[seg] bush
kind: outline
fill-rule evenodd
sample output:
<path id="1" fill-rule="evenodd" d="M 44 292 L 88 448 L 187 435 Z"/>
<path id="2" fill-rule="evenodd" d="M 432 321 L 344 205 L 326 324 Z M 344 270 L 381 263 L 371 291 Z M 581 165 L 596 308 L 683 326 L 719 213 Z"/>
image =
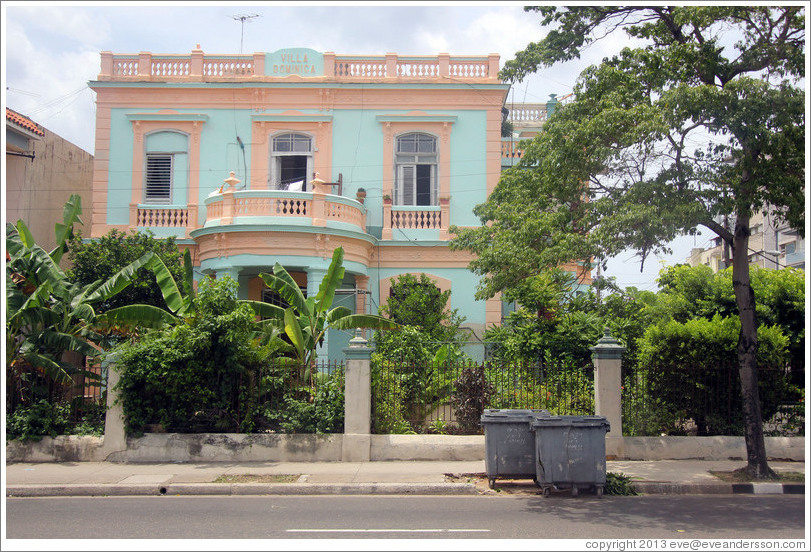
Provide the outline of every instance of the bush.
<path id="1" fill-rule="evenodd" d="M 451 398 L 451 403 L 455 410 L 456 420 L 462 430 L 469 432 L 478 432 L 480 428 L 481 417 L 484 412 L 485 406 L 489 404 L 493 389 L 492 385 L 488 382 L 485 376 L 484 366 L 465 367 L 461 374 L 454 384 L 455 390 Z"/>
<path id="2" fill-rule="evenodd" d="M 148 424 L 161 424 L 168 432 L 249 432 L 254 429 L 258 412 L 256 398 L 259 391 L 257 384 L 268 371 L 267 359 L 272 351 L 268 348 L 259 346 L 254 340 L 254 312 L 248 305 L 238 303 L 236 296 L 236 283 L 228 277 L 216 281 L 205 279 L 201 281 L 195 302 L 196 308 L 194 314 L 175 327 L 145 336 L 140 342 L 123 344 L 117 348 L 121 377 L 118 385 L 127 431 L 136 434 L 141 433 Z"/>
<path id="3" fill-rule="evenodd" d="M 630 393 L 646 398 L 644 405 L 637 399 L 635 412 L 627 429 L 630 435 L 638 432 L 676 434 L 684 434 L 692 424 L 698 435 L 743 435 L 742 405 L 736 348 L 740 327 L 738 317 L 723 318 L 717 315 L 711 320 L 700 318 L 681 323 L 673 320 L 648 328 L 640 342 L 639 370 L 626 378 L 625 385 Z M 794 402 L 786 371 L 788 341 L 778 327 L 761 326 L 758 330 L 758 351 L 759 385 L 762 415 L 764 420 L 771 418 L 784 402 Z"/>
<path id="4" fill-rule="evenodd" d="M 18 407 L 14 412 L 7 413 L 6 420 L 6 438 L 27 441 L 39 441 L 45 436 L 55 437 L 59 435 L 67 434 L 72 425 L 69 420 L 71 407 L 67 404 L 53 404 L 44 399 L 40 399 L 39 401 L 29 406 Z"/>

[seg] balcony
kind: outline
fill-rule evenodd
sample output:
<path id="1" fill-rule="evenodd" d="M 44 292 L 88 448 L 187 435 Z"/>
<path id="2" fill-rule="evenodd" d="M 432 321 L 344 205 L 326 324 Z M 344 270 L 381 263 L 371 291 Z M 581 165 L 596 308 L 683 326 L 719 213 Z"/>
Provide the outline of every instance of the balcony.
<path id="1" fill-rule="evenodd" d="M 339 229 L 357 232 L 365 232 L 366 222 L 366 211 L 362 204 L 355 200 L 340 196 L 318 192 L 298 192 L 274 190 L 251 190 L 239 191 L 228 190 L 212 195 L 205 200 L 206 212 L 205 228 L 239 225 L 269 225 L 306 226 Z"/>
<path id="2" fill-rule="evenodd" d="M 265 82 L 279 79 L 266 73 L 266 53 L 260 52 L 249 55 L 208 55 L 198 48 L 187 55 L 167 55 L 142 52 L 135 54 L 116 54 L 109 52 L 101 52 L 101 70 L 98 76 L 98 81 L 161 82 L 232 82 L 236 81 Z M 499 56 L 495 54 L 475 57 L 461 57 L 442 54 L 435 56 L 402 56 L 392 53 L 381 56 L 344 56 L 325 51 L 323 55 L 323 74 L 306 74 L 305 76 L 337 81 L 355 82 L 366 80 L 431 81 L 451 79 L 455 82 L 473 82 L 500 83 L 498 76 Z"/>

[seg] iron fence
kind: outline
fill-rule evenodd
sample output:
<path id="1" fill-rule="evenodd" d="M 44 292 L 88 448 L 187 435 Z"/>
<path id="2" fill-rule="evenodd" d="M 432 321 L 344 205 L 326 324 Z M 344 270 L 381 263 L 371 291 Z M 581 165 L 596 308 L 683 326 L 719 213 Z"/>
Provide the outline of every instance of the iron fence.
<path id="1" fill-rule="evenodd" d="M 593 365 L 579 367 L 563 363 L 558 365 L 530 364 L 499 365 L 488 362 L 432 365 L 415 365 L 391 360 L 372 364 L 372 432 L 377 433 L 413 433 L 474 434 L 481 433 L 480 417 L 484 409 L 544 409 L 559 415 L 594 414 Z"/>
<path id="2" fill-rule="evenodd" d="M 623 367 L 622 404 L 623 434 L 628 436 L 691 435 L 743 435 L 743 420 L 740 378 L 736 361 L 731 361 L 711 368 L 684 366 L 676 368 L 635 369 Z M 784 369 L 772 368 L 758 369 L 760 399 L 764 430 L 769 435 L 804 435 L 804 394 L 801 388 L 791 382 L 799 376 Z"/>

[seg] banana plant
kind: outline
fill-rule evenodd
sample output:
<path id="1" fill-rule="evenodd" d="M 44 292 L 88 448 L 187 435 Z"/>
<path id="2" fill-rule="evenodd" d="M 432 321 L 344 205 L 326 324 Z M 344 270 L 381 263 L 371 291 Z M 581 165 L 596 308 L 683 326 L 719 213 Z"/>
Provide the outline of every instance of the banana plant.
<path id="1" fill-rule="evenodd" d="M 90 357 L 98 356 L 105 337 L 97 331 L 97 318 L 93 305 L 118 293 L 130 284 L 136 271 L 149 262 L 149 257 L 145 256 L 128 265 L 104 282 L 100 280 L 84 286 L 71 282 L 58 264 L 64 252 L 63 245 L 72 232 L 72 226 L 81 212 L 80 201 L 77 196 L 66 205 L 64 223 L 56 225 L 57 247 L 49 254 L 34 242 L 33 237 L 23 221 L 7 225 L 6 244 L 6 364 L 12 378 L 27 379 L 32 371 L 45 375 L 48 379 L 60 384 L 69 384 L 75 368 L 63 361 L 64 354 L 71 352 Z"/>
<path id="2" fill-rule="evenodd" d="M 127 305 L 106 311 L 99 319 L 109 327 L 131 333 L 136 331 L 140 328 L 158 329 L 178 323 L 194 312 L 193 268 L 188 248 L 184 253 L 183 258 L 184 270 L 183 279 L 180 284 L 175 280 L 171 272 L 157 254 L 148 251 L 141 259 L 147 258 L 143 266 L 153 272 L 167 306 L 168 310 L 146 304 Z"/>
<path id="3" fill-rule="evenodd" d="M 342 265 L 344 253 L 340 246 L 334 250 L 330 265 L 315 297 L 305 297 L 299 287 L 284 267 L 277 262 L 273 268 L 273 274 L 263 273 L 259 275 L 268 288 L 275 291 L 288 303 L 289 307 L 285 308 L 259 301 L 244 301 L 252 306 L 257 315 L 266 319 L 261 323 L 279 328 L 292 344 L 295 361 L 308 373 L 317 356 L 316 349 L 329 329 L 338 329 L 351 330 L 358 328 L 384 330 L 400 328 L 398 324 L 384 317 L 368 314 L 354 314 L 347 307 L 339 306 L 332 308 L 335 293 L 344 278 L 345 269 Z"/>

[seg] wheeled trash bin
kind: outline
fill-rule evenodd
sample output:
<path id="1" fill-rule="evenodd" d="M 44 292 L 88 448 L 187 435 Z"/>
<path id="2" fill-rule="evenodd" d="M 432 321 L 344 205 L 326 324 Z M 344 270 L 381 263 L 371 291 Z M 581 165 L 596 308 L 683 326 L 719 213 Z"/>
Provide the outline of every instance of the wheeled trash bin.
<path id="1" fill-rule="evenodd" d="M 570 489 L 572 496 L 577 496 L 580 489 L 592 489 L 598 496 L 602 496 L 606 478 L 605 436 L 611 427 L 606 418 L 601 416 L 549 416 L 536 418 L 532 423 L 534 433 L 536 452 L 536 484 L 543 489 L 544 496 L 549 496 L 552 489 Z"/>
<path id="2" fill-rule="evenodd" d="M 487 409 L 481 417 L 481 424 L 484 428 L 486 452 L 485 465 L 490 488 L 494 487 L 496 478 L 517 479 L 536 479 L 535 458 L 535 437 L 533 433 L 532 424 L 536 419 L 551 416 L 547 410 L 521 409 Z"/>

